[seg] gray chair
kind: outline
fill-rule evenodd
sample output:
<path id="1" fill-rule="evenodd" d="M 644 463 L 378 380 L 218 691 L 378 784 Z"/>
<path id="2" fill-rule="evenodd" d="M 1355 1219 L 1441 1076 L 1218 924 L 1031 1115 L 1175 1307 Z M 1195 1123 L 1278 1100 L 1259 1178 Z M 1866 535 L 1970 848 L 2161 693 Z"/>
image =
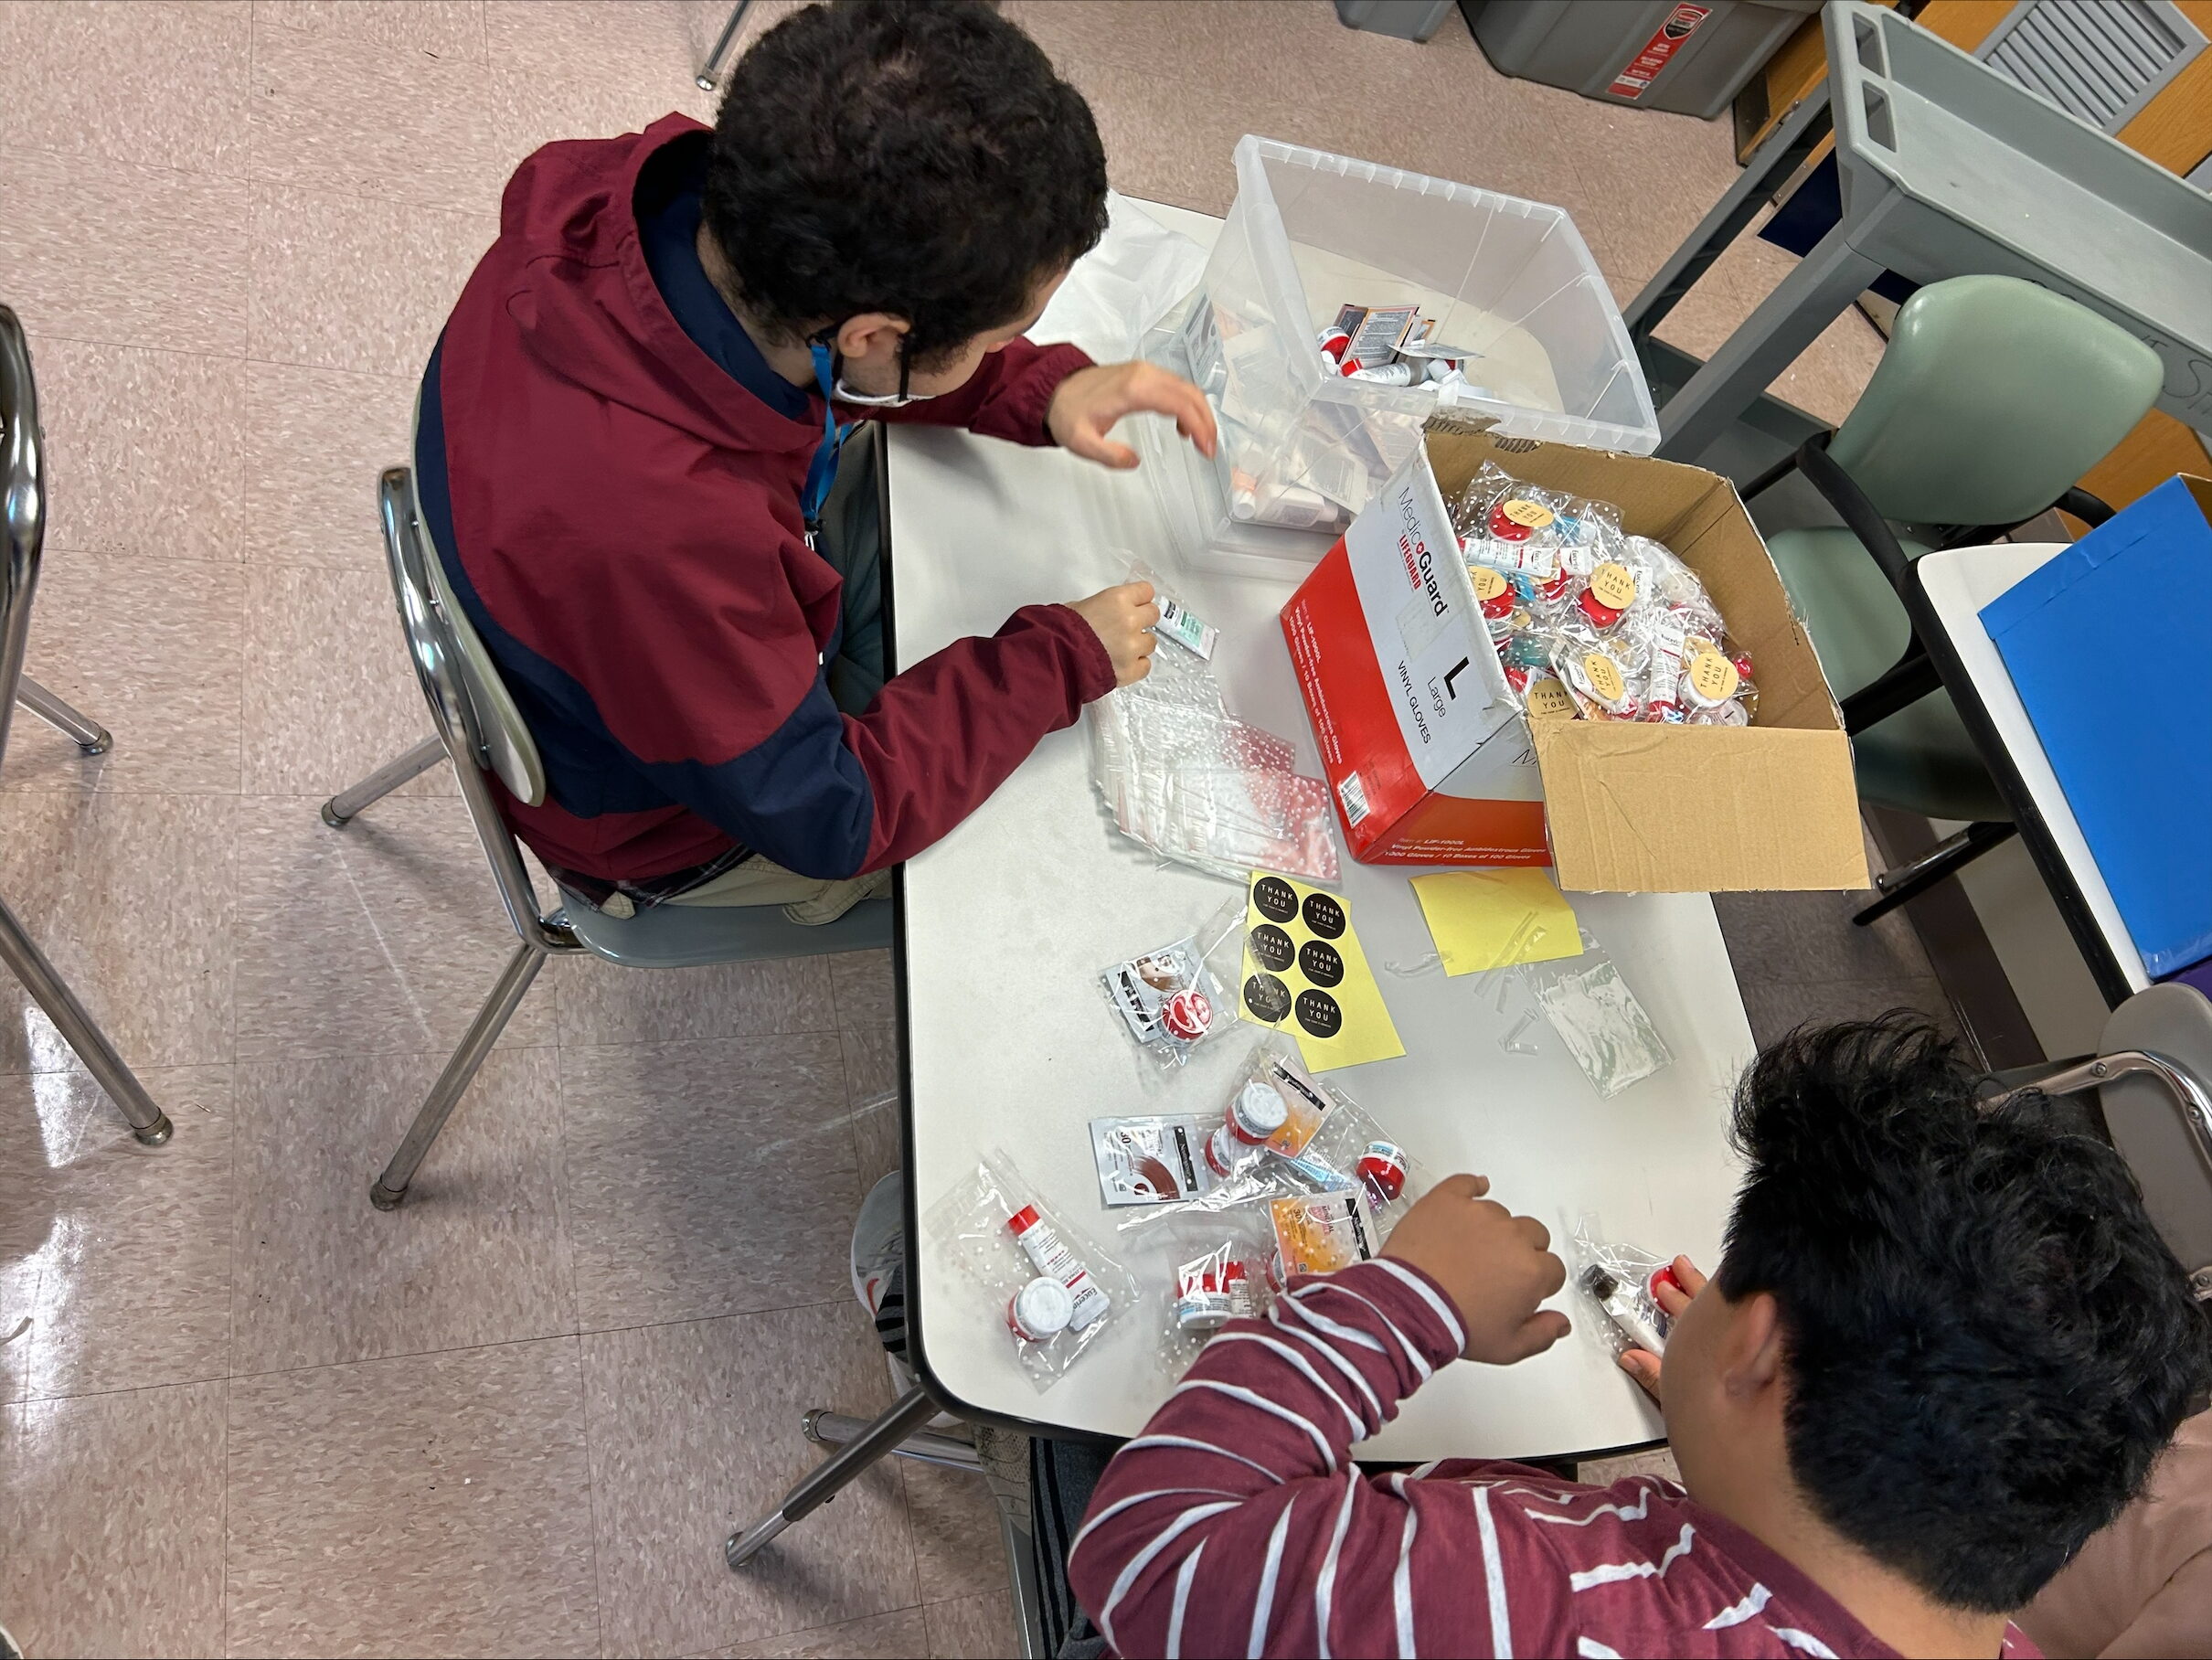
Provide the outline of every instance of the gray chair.
<path id="1" fill-rule="evenodd" d="M 106 751 L 110 735 L 22 673 L 45 530 L 45 481 L 36 387 L 25 333 L 12 309 L 0 304 L 0 438 L 5 462 L 5 564 L 0 569 L 0 759 L 4 759 L 13 708 L 17 701 L 61 729 L 89 754 Z M 0 901 L 0 960 L 11 969 L 123 1114 L 140 1143 L 159 1145 L 170 1137 L 173 1126 L 4 901 Z"/>
<path id="2" fill-rule="evenodd" d="M 437 736 L 323 806 L 324 820 L 338 828 L 361 809 L 446 755 L 452 760 L 465 805 L 519 943 L 385 1170 L 371 1185 L 371 1202 L 386 1211 L 399 1206 L 420 1163 L 548 956 L 587 952 L 625 967 L 665 969 L 885 948 L 894 937 L 891 899 L 865 900 L 835 922 L 816 928 L 792 923 L 777 907 L 655 907 L 620 920 L 564 891 L 564 904 L 544 914 L 517 844 L 502 817 L 490 781 L 495 775 L 517 799 L 533 805 L 546 799 L 546 779 L 536 745 L 494 663 L 452 594 L 420 516 L 409 469 L 394 467 L 380 476 L 379 500 L 391 580 L 405 637 Z"/>
<path id="3" fill-rule="evenodd" d="M 2212 1305 L 2212 1001 L 2190 985 L 2170 983 L 2150 986 L 2123 1001 L 2108 1017 L 2096 1056 L 2004 1074 L 2003 1083 L 2054 1095 L 2081 1095 L 2093 1105 L 2104 1133 L 2123 1155 L 2138 1180 L 2150 1218 L 2185 1268 L 2199 1300 Z"/>

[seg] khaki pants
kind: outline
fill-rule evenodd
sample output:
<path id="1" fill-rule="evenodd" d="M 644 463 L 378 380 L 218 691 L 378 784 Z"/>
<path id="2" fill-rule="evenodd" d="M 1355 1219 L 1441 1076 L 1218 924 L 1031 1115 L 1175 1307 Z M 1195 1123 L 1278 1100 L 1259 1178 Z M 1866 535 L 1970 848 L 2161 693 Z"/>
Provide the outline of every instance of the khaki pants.
<path id="1" fill-rule="evenodd" d="M 2186 1421 L 2155 1467 L 2143 1493 L 2106 1528 L 2095 1536 L 2015 1621 L 2047 1656 L 2212 1656 L 2212 1411 Z"/>
<path id="2" fill-rule="evenodd" d="M 725 873 L 664 902 L 675 906 L 781 906 L 789 920 L 804 925 L 820 925 L 836 920 L 856 903 L 889 891 L 890 872 L 879 871 L 852 878 L 835 880 L 806 878 L 757 855 Z"/>

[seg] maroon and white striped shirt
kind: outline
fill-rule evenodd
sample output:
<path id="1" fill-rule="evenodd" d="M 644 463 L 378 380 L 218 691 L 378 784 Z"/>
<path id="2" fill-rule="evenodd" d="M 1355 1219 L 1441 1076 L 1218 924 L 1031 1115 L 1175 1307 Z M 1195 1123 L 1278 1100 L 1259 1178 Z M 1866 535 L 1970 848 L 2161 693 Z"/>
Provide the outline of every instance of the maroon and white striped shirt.
<path id="1" fill-rule="evenodd" d="M 1154 1420 L 1108 1465 L 1069 1557 L 1072 1587 L 1120 1655 L 1686 1655 L 1876 1656 L 1894 1654 L 1812 1580 L 1740 1527 L 1691 1502 L 1678 1485 L 1647 1475 L 1596 1489 L 1509 1462 L 1446 1461 L 1409 1473 L 1363 1476 L 1348 1451 L 1395 1416 L 1399 1402 L 1464 1346 L 1458 1312 L 1428 1277 L 1388 1258 L 1292 1282 L 1266 1320 L 1233 1322 L 1212 1341 Z M 2008 1626 L 2005 1655 L 2022 1660 L 2038 1652 Z"/>

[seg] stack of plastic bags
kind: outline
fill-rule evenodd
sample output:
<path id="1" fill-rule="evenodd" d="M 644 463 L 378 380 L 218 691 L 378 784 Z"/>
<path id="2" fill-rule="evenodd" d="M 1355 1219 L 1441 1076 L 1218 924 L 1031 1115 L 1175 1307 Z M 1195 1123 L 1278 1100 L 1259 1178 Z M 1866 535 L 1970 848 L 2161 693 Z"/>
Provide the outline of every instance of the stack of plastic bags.
<path id="1" fill-rule="evenodd" d="M 1327 881 L 1339 874 L 1326 784 L 1295 771 L 1295 750 L 1289 740 L 1230 716 L 1207 660 L 1178 633 L 1164 629 L 1147 676 L 1089 706 L 1093 781 L 1121 832 L 1170 859 L 1241 883 L 1255 867 Z"/>

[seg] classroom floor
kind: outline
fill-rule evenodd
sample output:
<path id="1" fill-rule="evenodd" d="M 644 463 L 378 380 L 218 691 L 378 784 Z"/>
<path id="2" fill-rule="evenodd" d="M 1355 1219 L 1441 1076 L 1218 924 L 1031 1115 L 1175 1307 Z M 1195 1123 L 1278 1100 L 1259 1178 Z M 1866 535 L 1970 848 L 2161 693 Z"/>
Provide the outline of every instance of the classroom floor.
<path id="1" fill-rule="evenodd" d="M 27 321 L 43 394 L 52 507 L 30 670 L 114 730 L 114 752 L 90 761 L 37 719 L 18 716 L 0 802 L 0 888 L 177 1121 L 171 1145 L 139 1149 L 27 997 L 0 983 L 0 1616 L 32 1655 L 1002 1655 L 1012 1640 L 995 1530 L 979 1483 L 886 1463 L 741 1579 L 723 1568 L 718 1543 L 814 1462 L 795 1431 L 803 1406 L 874 1410 L 889 1387 L 844 1263 L 851 1211 L 898 1149 L 880 1091 L 892 1057 L 888 960 L 875 955 L 659 976 L 557 961 L 506 1033 L 399 1215 L 373 1213 L 364 1190 L 513 944 L 443 768 L 334 835 L 315 805 L 427 731 L 391 618 L 370 489 L 378 468 L 403 456 L 412 384 L 451 298 L 493 232 L 502 180 L 540 142 L 631 129 L 672 108 L 710 113 L 690 76 L 720 5 L 194 0 L 192 4 L 0 5 L 0 293 Z M 1728 124 L 1623 112 L 1493 74 L 1456 20 L 1427 48 L 1342 30 L 1325 4 L 1092 5 L 1009 5 L 1095 103 L 1121 190 L 1219 212 L 1235 137 L 1253 130 L 1568 205 L 1625 299 L 1732 176 Z M 1724 901 L 1755 1030 L 1941 996 L 1907 929 L 1849 930 L 1842 895 Z M 1787 262 L 1760 245 L 1733 252 L 1665 332 L 1708 351 Z M 1840 418 L 1880 351 L 1872 329 L 1846 315 L 1777 389 Z"/>

